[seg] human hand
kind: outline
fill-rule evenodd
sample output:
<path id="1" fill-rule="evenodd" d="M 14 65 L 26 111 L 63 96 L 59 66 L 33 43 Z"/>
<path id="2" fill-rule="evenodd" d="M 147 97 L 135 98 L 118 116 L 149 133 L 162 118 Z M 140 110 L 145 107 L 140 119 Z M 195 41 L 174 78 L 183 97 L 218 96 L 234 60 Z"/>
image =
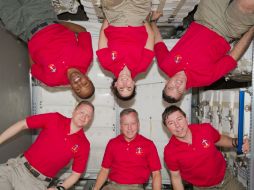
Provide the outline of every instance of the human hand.
<path id="1" fill-rule="evenodd" d="M 147 16 L 145 20 L 145 22 L 157 21 L 163 14 L 161 13 L 163 12 L 155 11 L 151 11 Z"/>
<path id="2" fill-rule="evenodd" d="M 163 13 L 158 11 L 152 11 L 151 15 L 150 20 L 154 21 L 157 20 L 162 16 L 163 16 Z"/>
<path id="3" fill-rule="evenodd" d="M 242 151 L 245 155 L 246 154 L 249 152 L 249 140 L 247 136 L 245 136 L 243 140 Z"/>

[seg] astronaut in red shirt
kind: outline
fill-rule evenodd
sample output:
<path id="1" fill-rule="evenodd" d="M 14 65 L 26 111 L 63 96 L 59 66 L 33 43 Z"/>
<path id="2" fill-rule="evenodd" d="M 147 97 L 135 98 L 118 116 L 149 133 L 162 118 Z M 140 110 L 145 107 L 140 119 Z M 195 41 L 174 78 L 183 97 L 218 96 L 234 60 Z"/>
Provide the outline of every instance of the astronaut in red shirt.
<path id="1" fill-rule="evenodd" d="M 221 152 L 217 148 L 217 146 L 228 148 L 237 148 L 237 138 L 232 138 L 228 136 L 220 134 L 210 123 L 194 124 L 189 124 L 185 113 L 178 107 L 173 105 L 166 108 L 163 113 L 162 116 L 163 123 L 172 135 L 168 143 L 164 149 L 164 160 L 170 172 L 171 182 L 174 189 L 184 190 L 182 179 L 194 185 L 196 189 L 200 188 L 223 189 L 232 189 L 227 186 L 233 183 L 236 190 L 243 189 L 243 186 L 233 177 L 229 169 L 226 169 L 226 162 Z M 245 139 L 242 149 L 245 154 L 249 151 L 249 144 L 248 139 Z"/>
<path id="2" fill-rule="evenodd" d="M 138 114 L 135 110 L 131 108 L 123 109 L 120 115 L 120 124 L 121 134 L 114 138 L 109 141 L 106 148 L 103 159 L 102 163 L 102 167 L 99 173 L 93 190 L 99 190 L 103 185 L 106 181 L 108 177 L 109 183 L 101 189 L 106 190 L 118 190 L 127 190 L 131 189 L 136 190 L 144 190 L 144 184 L 148 182 L 150 175 L 152 176 L 152 190 L 161 190 L 161 164 L 156 147 L 152 141 L 139 134 L 138 135 L 139 127 L 139 123 Z"/>
<path id="3" fill-rule="evenodd" d="M 154 48 L 155 54 L 159 68 L 170 78 L 166 83 L 163 92 L 163 96 L 164 100 L 170 103 L 174 103 L 180 100 L 185 92 L 187 90 L 193 87 L 199 87 L 208 86 L 225 75 L 236 67 L 238 61 L 248 47 L 254 36 L 254 2 L 247 0 L 201 0 L 194 16 L 195 22 L 193 21 L 185 33 L 173 48 L 169 51 L 163 41 L 155 22 L 150 23 L 155 33 L 155 46 Z M 240 39 L 231 50 L 229 42 L 236 39 Z M 157 20 L 161 14 L 154 12 L 153 16 L 153 20 Z"/>
<path id="4" fill-rule="evenodd" d="M 58 113 L 47 113 L 30 116 L 14 124 L 0 134 L 0 145 L 23 130 L 30 129 L 41 129 L 39 134 L 34 143 L 21 155 L 16 158 L 8 160 L 6 164 L 0 164 L 0 189 L 3 190 L 11 189 L 28 190 L 63 190 L 68 189 L 77 182 L 82 175 L 86 168 L 90 150 L 90 144 L 84 132 L 84 128 L 88 127 L 92 120 L 94 113 L 94 107 L 89 101 L 81 101 L 72 112 L 72 118 L 68 118 Z M 66 178 L 62 184 L 55 187 L 48 187 L 50 183 L 60 170 L 61 170 L 72 160 L 72 172 L 69 177 Z"/>
<path id="5" fill-rule="evenodd" d="M 113 2 L 109 0 L 102 0 L 102 8 L 106 19 L 105 19 L 101 28 L 100 34 L 98 51 L 96 52 L 100 63 L 103 68 L 113 73 L 115 78 L 113 81 L 111 88 L 114 94 L 119 98 L 123 100 L 129 100 L 135 96 L 135 83 L 134 78 L 139 74 L 147 70 L 152 62 L 154 55 L 153 49 L 154 43 L 154 36 L 150 26 L 145 20 L 151 9 L 151 0 L 130 1 L 124 0 L 117 0 Z"/>
<path id="6" fill-rule="evenodd" d="M 93 56 L 91 37 L 90 33 L 83 27 L 73 23 L 58 21 L 57 17 L 54 11 L 50 0 L 29 0 L 25 1 L 12 0 L 8 1 L 0 1 L 0 17 L 6 29 L 24 41 L 28 43 L 28 48 L 31 67 L 31 75 L 46 85 L 51 87 L 65 85 L 70 85 L 75 94 L 82 98 L 88 98 L 93 95 L 94 91 L 93 83 L 90 80 L 86 75 L 86 73 L 91 63 Z"/>

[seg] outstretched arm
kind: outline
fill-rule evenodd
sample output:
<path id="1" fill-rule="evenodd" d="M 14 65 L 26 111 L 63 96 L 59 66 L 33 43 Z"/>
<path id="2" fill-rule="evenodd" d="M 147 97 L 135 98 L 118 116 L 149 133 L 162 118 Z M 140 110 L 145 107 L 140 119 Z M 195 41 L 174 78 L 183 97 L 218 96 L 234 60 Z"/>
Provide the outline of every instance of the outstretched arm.
<path id="1" fill-rule="evenodd" d="M 215 64 L 214 63 L 213 71 L 210 71 L 213 73 L 213 77 L 211 80 L 211 82 L 217 81 L 220 78 L 232 70 L 237 66 L 237 62 L 242 56 L 245 52 L 246 50 L 249 46 L 254 37 L 254 26 L 252 26 L 241 38 L 234 46 L 229 53 L 222 58 Z M 222 68 L 221 65 L 224 65 Z"/>
<path id="2" fill-rule="evenodd" d="M 104 30 L 108 27 L 109 23 L 108 23 L 107 19 L 105 19 L 101 27 L 99 39 L 98 49 L 100 49 L 108 47 L 107 43 L 108 41 L 106 36 L 104 32 Z"/>
<path id="3" fill-rule="evenodd" d="M 224 135 L 221 135 L 220 140 L 216 142 L 216 146 L 218 146 L 228 148 L 236 148 L 237 144 L 237 138 L 232 138 L 228 136 Z M 243 153 L 248 153 L 249 151 L 249 142 L 247 138 L 245 138 L 243 142 L 243 144 L 242 149 Z"/>
<path id="4" fill-rule="evenodd" d="M 7 129 L 1 134 L 0 135 L 0 144 L 1 144 L 7 140 L 14 136 L 23 130 L 28 128 L 26 121 L 27 120 L 23 120 L 19 121 L 11 126 Z"/>
<path id="5" fill-rule="evenodd" d="M 231 55 L 232 56 L 234 60 L 238 61 L 242 56 L 248 48 L 250 44 L 254 37 L 254 26 L 252 26 L 241 38 L 234 46 L 230 52 L 229 51 L 229 55 Z"/>

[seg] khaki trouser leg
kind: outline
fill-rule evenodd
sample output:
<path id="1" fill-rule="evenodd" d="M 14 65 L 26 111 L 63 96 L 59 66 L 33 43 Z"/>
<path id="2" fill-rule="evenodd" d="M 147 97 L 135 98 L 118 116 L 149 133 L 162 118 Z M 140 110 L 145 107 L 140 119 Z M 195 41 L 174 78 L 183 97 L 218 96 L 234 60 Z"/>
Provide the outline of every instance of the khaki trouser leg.
<path id="1" fill-rule="evenodd" d="M 7 165 L 8 164 L 1 164 L 0 167 L 0 189 L 3 190 L 13 190 L 12 184 L 10 182 L 10 178 L 11 178 L 9 170 L 10 170 Z"/>
<path id="2" fill-rule="evenodd" d="M 243 13 L 238 7 L 235 0 L 230 3 L 230 0 L 201 0 L 198 6 L 198 8 L 194 16 L 195 20 L 199 23 L 211 29 L 216 32 L 220 35 L 224 37 L 227 41 L 231 41 L 232 39 L 236 39 L 241 37 L 244 33 L 248 31 L 250 27 L 254 25 L 254 14 L 248 13 Z"/>
<path id="3" fill-rule="evenodd" d="M 26 42 L 27 42 L 30 37 L 31 37 L 30 32 L 34 27 L 46 21 L 53 21 L 57 20 L 57 17 L 50 0 L 1 0 L 0 3 L 0 18 L 2 21 L 6 29 L 18 37 L 19 37 Z"/>
<path id="4" fill-rule="evenodd" d="M 0 189 L 3 190 L 46 190 L 49 183 L 44 181 L 39 180 L 39 179 L 34 177 L 25 167 L 23 163 L 19 157 L 15 159 L 9 159 L 7 163 L 6 164 L 2 164 L 0 168 Z"/>
<path id="5" fill-rule="evenodd" d="M 233 37 L 234 38 L 240 38 L 242 35 L 243 34 L 248 31 L 250 27 L 254 25 L 254 13 L 243 13 L 239 8 L 237 5 L 236 0 L 234 0 L 228 7 L 226 10 L 225 14 L 226 20 L 228 24 L 229 31 L 229 35 Z"/>
<path id="6" fill-rule="evenodd" d="M 108 184 L 101 189 L 103 190 L 119 190 L 112 184 Z"/>
<path id="7" fill-rule="evenodd" d="M 111 183 L 107 184 L 104 188 L 103 186 L 102 190 L 143 190 L 145 189 L 139 186 L 133 185 L 128 185 L 114 184 Z"/>
<path id="8" fill-rule="evenodd" d="M 224 15 L 226 8 L 227 8 L 230 1 L 231 0 L 201 0 L 199 4 L 198 3 L 198 8 L 194 16 L 194 19 L 199 23 L 211 29 L 216 32 L 220 35 L 226 38 L 228 32 L 228 28 L 226 23 L 225 14 Z M 227 39 L 228 41 L 232 39 Z"/>
<path id="9" fill-rule="evenodd" d="M 144 21 L 151 10 L 151 0 L 130 0 L 132 1 L 126 0 L 102 0 L 101 3 L 105 16 L 109 23 L 114 26 L 142 26 Z"/>
<path id="10" fill-rule="evenodd" d="M 223 182 L 219 185 L 214 187 L 200 188 L 202 187 L 194 187 L 194 190 L 246 190 L 246 189 L 237 179 L 231 172 L 230 169 L 227 169 L 225 175 Z"/>

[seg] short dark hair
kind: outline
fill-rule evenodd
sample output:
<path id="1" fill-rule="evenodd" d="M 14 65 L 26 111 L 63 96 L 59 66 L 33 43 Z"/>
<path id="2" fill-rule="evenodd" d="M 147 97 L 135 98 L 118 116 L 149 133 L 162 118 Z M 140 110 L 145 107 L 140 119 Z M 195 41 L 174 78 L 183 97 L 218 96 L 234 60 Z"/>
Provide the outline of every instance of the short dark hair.
<path id="1" fill-rule="evenodd" d="M 166 120 L 169 115 L 177 111 L 181 112 L 184 117 L 186 117 L 186 113 L 180 108 L 178 106 L 172 105 L 168 107 L 167 107 L 162 114 L 162 120 L 164 125 L 166 126 Z"/>
<path id="2" fill-rule="evenodd" d="M 135 109 L 131 108 L 125 108 L 127 109 L 123 109 L 120 113 L 120 118 L 124 116 L 125 115 L 127 115 L 131 113 L 135 113 L 138 120 L 138 113 Z"/>
<path id="3" fill-rule="evenodd" d="M 83 105 L 87 105 L 89 106 L 93 109 L 93 113 L 95 109 L 93 104 L 88 101 L 82 100 L 84 101 L 80 101 L 75 108 L 76 110 L 79 106 Z"/>
<path id="4" fill-rule="evenodd" d="M 116 87 L 115 88 L 115 83 L 117 80 L 117 78 L 114 78 L 111 84 L 111 90 L 114 95 L 121 100 L 126 101 L 130 100 L 135 97 L 136 93 L 136 85 L 134 85 L 134 88 L 132 94 L 126 97 L 121 96 L 118 91 Z"/>
<path id="5" fill-rule="evenodd" d="M 163 89 L 162 94 L 162 96 L 163 100 L 169 103 L 176 103 L 182 98 L 178 99 L 177 99 L 171 96 L 168 96 L 165 91 L 165 89 Z"/>

